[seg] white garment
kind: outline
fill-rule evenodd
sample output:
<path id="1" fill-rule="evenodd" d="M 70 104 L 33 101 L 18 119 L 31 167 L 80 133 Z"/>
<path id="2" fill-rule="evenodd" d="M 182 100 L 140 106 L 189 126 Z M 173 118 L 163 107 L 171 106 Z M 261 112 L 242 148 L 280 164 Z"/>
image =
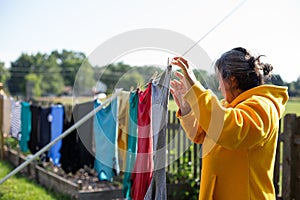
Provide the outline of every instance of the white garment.
<path id="1" fill-rule="evenodd" d="M 21 126 L 21 105 L 19 101 L 12 101 L 11 108 L 11 123 L 10 132 L 11 136 L 19 140 L 20 140 Z"/>

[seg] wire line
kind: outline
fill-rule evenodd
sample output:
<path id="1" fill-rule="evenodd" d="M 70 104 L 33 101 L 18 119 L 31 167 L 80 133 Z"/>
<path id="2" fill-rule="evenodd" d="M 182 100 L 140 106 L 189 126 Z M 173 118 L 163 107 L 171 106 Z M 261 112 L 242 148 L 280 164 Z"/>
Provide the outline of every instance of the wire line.
<path id="1" fill-rule="evenodd" d="M 182 57 L 188 53 L 190 51 L 198 44 L 208 35 L 214 30 L 228 18 L 242 6 L 247 0 L 244 0 L 233 9 L 220 21 L 214 26 L 205 34 L 193 45 L 182 54 L 181 57 Z"/>

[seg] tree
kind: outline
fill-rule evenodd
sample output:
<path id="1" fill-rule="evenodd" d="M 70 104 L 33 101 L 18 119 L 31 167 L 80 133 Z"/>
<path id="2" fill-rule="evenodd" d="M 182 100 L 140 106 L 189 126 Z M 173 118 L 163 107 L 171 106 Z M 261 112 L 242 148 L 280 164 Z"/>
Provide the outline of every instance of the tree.
<path id="1" fill-rule="evenodd" d="M 41 88 L 43 92 L 43 94 L 49 95 L 50 94 L 61 94 L 61 91 L 62 93 L 64 87 L 64 83 L 63 79 L 61 75 L 61 70 L 57 62 L 56 57 L 56 56 L 51 54 L 50 56 L 45 55 L 44 57 L 43 64 L 40 66 L 43 68 L 43 72 L 45 73 L 40 73 L 39 76 L 41 79 Z"/>
<path id="2" fill-rule="evenodd" d="M 29 97 L 37 97 L 41 96 L 42 92 L 40 85 L 41 81 L 41 78 L 35 74 L 34 73 L 30 73 L 25 76 L 25 80 L 27 81 L 26 93 L 27 95 L 25 96 Z M 31 88 L 27 86 L 32 85 L 32 88 Z M 27 91 L 30 90 L 32 91 Z M 29 96 L 28 95 L 29 93 Z"/>
<path id="3" fill-rule="evenodd" d="M 101 81 L 107 85 L 108 91 L 106 92 L 110 93 L 114 91 L 114 90 L 117 86 L 116 84 L 118 83 L 121 77 L 131 70 L 131 66 L 129 65 L 127 65 L 121 62 L 114 64 L 110 64 L 107 66 L 102 67 L 98 68 L 95 68 L 95 72 L 98 72 L 97 74 L 95 73 L 95 77 L 97 81 Z"/>
<path id="4" fill-rule="evenodd" d="M 41 91 L 41 94 L 60 94 L 64 87 L 62 78 L 60 72 L 61 71 L 56 58 L 54 55 L 50 55 L 38 53 L 34 55 L 23 54 L 15 61 L 11 63 L 11 69 L 10 67 L 11 77 L 9 83 L 9 89 L 11 94 L 24 96 L 26 91 L 26 78 L 28 74 L 32 74 L 28 77 L 33 77 L 33 73 L 36 76 L 34 80 L 39 80 L 40 87 Z M 35 94 L 40 95 L 39 92 Z"/>
<path id="5" fill-rule="evenodd" d="M 292 97 L 292 96 L 296 96 L 299 97 L 300 95 L 300 77 L 296 80 L 298 81 L 294 81 L 292 82 L 287 84 L 288 88 L 289 95 Z"/>
<path id="6" fill-rule="evenodd" d="M 94 78 L 94 72 L 93 68 L 89 62 L 87 61 L 89 60 L 84 60 L 77 73 L 76 78 L 74 82 L 74 94 L 77 96 L 83 96 L 92 95 L 93 93 L 93 88 L 95 87 L 96 83 L 95 79 Z"/>
<path id="7" fill-rule="evenodd" d="M 139 73 L 135 71 L 135 72 L 126 73 L 124 76 L 122 76 L 116 84 L 116 88 L 123 88 L 123 89 L 128 91 L 132 88 L 136 89 L 135 88 L 138 84 L 142 84 L 144 83 L 144 79 L 143 78 Z"/>
<path id="8" fill-rule="evenodd" d="M 147 66 L 137 66 L 133 67 L 135 72 L 136 70 L 143 78 L 144 79 L 143 83 L 146 84 L 146 82 L 148 82 L 156 72 L 158 75 L 162 73 L 163 71 L 164 70 L 160 68 L 155 66 L 149 66 L 145 65 Z"/>
<path id="9" fill-rule="evenodd" d="M 283 86 L 284 84 L 284 82 L 279 74 L 272 74 L 270 78 L 266 80 L 266 83 L 271 82 L 271 84 L 277 85 L 279 86 Z"/>
<path id="10" fill-rule="evenodd" d="M 0 82 L 4 83 L 4 85 L 9 78 L 10 76 L 9 70 L 8 72 L 8 69 L 5 68 L 5 66 L 4 62 L 0 62 Z"/>
<path id="11" fill-rule="evenodd" d="M 11 76 L 9 80 L 8 81 L 8 86 L 9 90 L 12 95 L 19 95 L 24 96 L 25 94 L 25 89 L 26 83 L 25 76 L 29 74 L 31 70 L 32 65 L 34 62 L 34 57 L 23 53 L 16 61 L 12 62 L 11 63 L 11 67 L 9 71 L 10 71 Z"/>
<path id="12" fill-rule="evenodd" d="M 67 86 L 72 86 L 74 85 L 76 76 L 81 66 L 84 62 L 86 58 L 85 54 L 80 52 L 76 52 L 72 51 L 62 50 L 62 52 L 60 54 L 58 51 L 54 51 L 50 54 L 55 56 L 57 58 L 57 62 L 59 65 L 61 69 L 61 76 L 63 77 L 64 85 Z"/>

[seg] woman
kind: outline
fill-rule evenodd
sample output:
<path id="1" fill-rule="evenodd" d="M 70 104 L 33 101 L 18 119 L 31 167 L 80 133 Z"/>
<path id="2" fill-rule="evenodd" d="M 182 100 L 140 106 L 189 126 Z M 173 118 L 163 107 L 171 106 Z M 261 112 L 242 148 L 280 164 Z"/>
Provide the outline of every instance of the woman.
<path id="1" fill-rule="evenodd" d="M 171 92 L 179 108 L 177 115 L 188 137 L 194 142 L 203 144 L 203 161 L 200 190 L 199 199 L 204 200 L 214 199 L 221 200 L 240 200 L 253 199 L 257 200 L 270 199 L 275 200 L 275 193 L 272 181 L 279 124 L 279 120 L 282 116 L 288 99 L 287 88 L 271 85 L 264 85 L 264 79 L 273 69 L 271 65 L 260 62 L 260 56 L 256 57 L 250 54 L 246 49 L 239 47 L 226 52 L 216 61 L 215 68 L 219 83 L 219 89 L 225 98 L 220 103 L 217 98 L 211 91 L 204 88 L 196 79 L 186 60 L 179 57 L 173 59 L 172 64 L 180 67 L 183 73 L 175 72 L 179 80 L 171 80 Z"/>

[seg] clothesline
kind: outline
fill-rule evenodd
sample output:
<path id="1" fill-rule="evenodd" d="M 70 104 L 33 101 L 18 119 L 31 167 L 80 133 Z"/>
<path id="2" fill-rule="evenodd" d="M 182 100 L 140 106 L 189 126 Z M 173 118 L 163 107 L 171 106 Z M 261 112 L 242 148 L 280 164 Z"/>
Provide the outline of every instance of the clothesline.
<path id="1" fill-rule="evenodd" d="M 128 98 L 121 98 L 121 94 L 117 94 L 118 98 L 118 106 L 116 106 L 116 98 L 108 100 L 99 105 L 97 101 L 87 102 L 74 107 L 73 114 L 74 118 L 78 112 L 82 114 L 83 118 L 78 117 L 79 121 L 69 128 L 58 137 L 48 144 L 5 177 L 0 183 L 1 184 L 22 169 L 37 157 L 41 155 L 60 140 L 68 135 L 77 128 L 76 135 L 78 134 L 82 141 L 81 136 L 92 135 L 95 137 L 96 156 L 94 168 L 97 170 L 99 180 L 105 180 L 112 181 L 112 173 L 114 163 L 120 161 L 113 146 L 116 138 L 125 137 L 126 146 L 117 146 L 124 163 L 126 159 L 126 168 L 124 176 L 124 194 L 128 197 L 132 195 L 139 197 L 146 195 L 148 199 L 154 199 L 150 196 L 159 194 L 166 195 L 165 170 L 164 172 L 166 151 L 165 145 L 165 134 L 168 102 L 169 98 L 169 86 L 172 68 L 168 66 L 164 73 L 160 75 L 159 81 L 157 76 L 150 82 L 145 90 L 137 89 L 135 92 L 127 93 Z M 108 108 L 114 109 L 115 117 L 117 107 L 122 104 L 120 99 L 127 105 L 135 109 L 128 117 L 130 122 L 124 131 L 124 133 L 116 132 L 118 126 L 121 125 L 119 116 L 120 110 L 118 112 L 118 125 L 107 124 L 117 120 L 114 118 L 106 118 L 108 113 Z M 88 125 L 95 128 L 93 135 L 88 129 L 79 130 L 81 125 L 94 115 L 94 125 Z M 85 107 L 87 104 L 95 109 L 87 115 L 83 114 L 81 110 L 74 111 L 79 107 Z M 100 152 L 105 152 L 106 158 L 102 156 L 96 155 Z M 130 126 L 134 133 L 132 136 L 129 132 Z M 158 147 L 161 153 L 155 154 Z M 164 169 L 157 172 L 155 171 L 158 169 Z M 103 126 L 99 130 L 98 126 Z M 125 151 L 125 156 L 121 154 Z M 149 166 L 146 170 L 144 166 Z M 132 187 L 130 183 L 135 183 Z M 71 147 L 65 146 L 65 149 Z M 134 102 L 131 97 L 135 98 Z M 136 121 L 131 121 L 135 118 Z M 154 114 L 152 118 L 152 111 Z"/>
<path id="2" fill-rule="evenodd" d="M 40 150 L 27 160 L 16 168 L 3 178 L 0 180 L 0 184 L 4 183 L 6 180 L 20 171 L 24 168 L 30 163 L 45 152 L 52 146 L 57 142 L 62 139 L 74 130 L 79 127 L 85 122 L 92 117 L 100 110 L 104 107 L 102 106 L 110 102 L 114 99 L 121 93 L 122 89 L 119 89 L 109 98 L 101 105 L 93 110 L 77 122 L 71 127 L 60 135 L 60 136 L 56 138 Z"/>

